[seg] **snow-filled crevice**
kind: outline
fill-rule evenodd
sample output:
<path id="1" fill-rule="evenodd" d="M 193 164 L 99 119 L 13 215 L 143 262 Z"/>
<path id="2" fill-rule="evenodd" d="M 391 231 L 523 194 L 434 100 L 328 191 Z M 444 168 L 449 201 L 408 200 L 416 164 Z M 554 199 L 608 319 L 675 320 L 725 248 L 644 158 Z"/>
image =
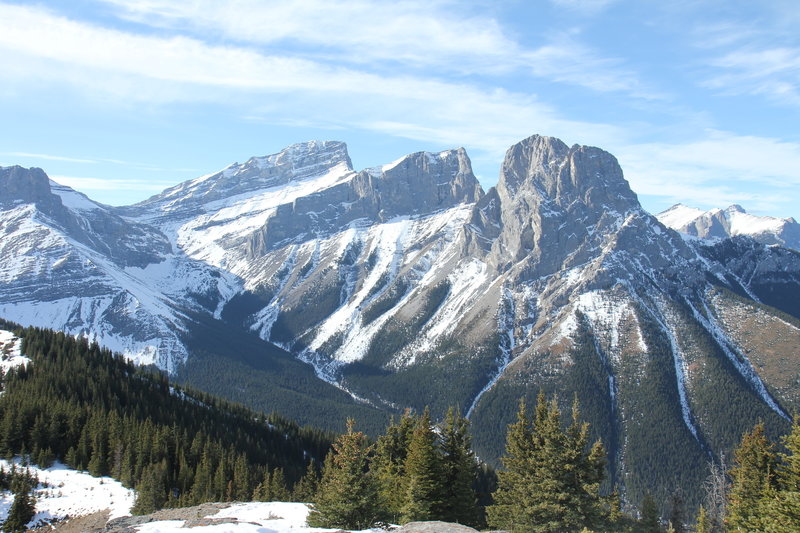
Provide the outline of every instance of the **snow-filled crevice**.
<path id="1" fill-rule="evenodd" d="M 514 300 L 512 292 L 505 286 L 502 292 L 502 297 L 498 312 L 497 322 L 498 326 L 500 355 L 497 361 L 498 365 L 497 369 L 491 376 L 487 384 L 479 392 L 474 399 L 466 414 L 468 420 L 472 415 L 483 395 L 494 387 L 503 374 L 513 358 L 513 351 L 516 344 L 515 340 L 514 327 L 516 316 L 516 304 Z"/>
<path id="2" fill-rule="evenodd" d="M 281 295 L 292 275 L 292 273 L 296 266 L 299 246 L 294 245 L 288 255 L 282 266 L 277 272 L 285 272 L 284 276 L 279 278 L 274 295 L 270 302 L 257 314 L 254 322 L 251 327 L 251 330 L 257 332 L 262 339 L 269 341 L 272 328 L 278 317 L 280 310 Z"/>
<path id="3" fill-rule="evenodd" d="M 787 413 L 779 406 L 767 389 L 760 377 L 752 366 L 747 358 L 743 356 L 730 340 L 719 325 L 704 300 L 703 307 L 705 316 L 686 298 L 686 303 L 690 308 L 695 318 L 712 336 L 717 344 L 729 360 L 746 381 L 768 406 L 780 416 L 787 420 L 791 419 Z"/>

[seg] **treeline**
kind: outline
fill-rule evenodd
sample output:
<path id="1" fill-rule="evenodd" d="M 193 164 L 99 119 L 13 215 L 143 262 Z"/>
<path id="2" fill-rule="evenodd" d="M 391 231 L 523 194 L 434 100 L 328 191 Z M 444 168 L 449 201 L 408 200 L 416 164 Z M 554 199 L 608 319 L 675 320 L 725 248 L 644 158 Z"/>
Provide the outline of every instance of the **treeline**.
<path id="1" fill-rule="evenodd" d="M 45 468 L 55 460 L 97 476 L 109 475 L 140 491 L 135 510 L 144 513 L 163 506 L 185 506 L 207 501 L 266 499 L 288 499 L 288 488 L 300 481 L 310 465 L 320 464 L 333 439 L 326 433 L 301 427 L 274 414 L 267 416 L 205 394 L 171 385 L 165 375 L 137 367 L 120 356 L 89 342 L 49 330 L 29 328 L 14 330 L 22 340 L 22 350 L 33 362 L 9 371 L 2 381 L 5 390 L 0 398 L 0 454 L 9 457 L 22 454 Z"/>
<path id="2" fill-rule="evenodd" d="M 652 498 L 647 498 L 637 519 L 622 512 L 620 495 L 616 492 L 601 496 L 600 488 L 606 476 L 606 452 L 599 440 L 590 446 L 588 424 L 581 421 L 578 402 L 574 401 L 571 424 L 564 426 L 556 398 L 549 401 L 540 393 L 532 416 L 522 401 L 516 422 L 509 426 L 502 470 L 497 473 L 497 484 L 482 483 L 482 488 L 492 490 L 491 499 L 482 498 L 477 488 L 486 477 L 472 452 L 467 421 L 451 409 L 441 425 L 434 427 L 427 411 L 420 416 L 405 415 L 372 445 L 363 433 L 355 431 L 351 420 L 347 433 L 338 438 L 326 459 L 320 484 L 308 522 L 313 527 L 363 529 L 384 521 L 396 523 L 425 520 L 442 520 L 482 527 L 487 526 L 514 532 L 550 532 L 593 531 L 642 533 L 662 531 L 658 509 Z"/>

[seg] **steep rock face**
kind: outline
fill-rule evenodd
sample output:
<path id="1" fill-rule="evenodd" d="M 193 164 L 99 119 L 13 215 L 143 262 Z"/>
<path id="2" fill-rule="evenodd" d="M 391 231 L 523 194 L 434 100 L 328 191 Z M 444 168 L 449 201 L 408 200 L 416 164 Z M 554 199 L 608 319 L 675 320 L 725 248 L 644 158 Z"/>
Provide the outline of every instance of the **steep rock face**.
<path id="1" fill-rule="evenodd" d="M 733 205 L 725 209 L 714 209 L 706 212 L 679 204 L 677 204 L 657 215 L 658 219 L 667 226 L 685 235 L 708 240 L 718 240 L 743 235 L 749 236 L 761 243 L 769 245 L 777 245 L 800 250 L 800 225 L 792 218 L 761 217 L 749 214 L 740 205 Z"/>
<path id="2" fill-rule="evenodd" d="M 250 236 L 248 242 L 248 257 L 253 258 L 263 255 L 281 243 L 301 241 L 311 235 L 327 235 L 344 229 L 355 220 L 364 219 L 374 222 L 384 222 L 399 216 L 421 216 L 466 203 L 473 203 L 483 195 L 479 183 L 472 173 L 470 162 L 464 150 L 460 149 L 434 154 L 423 152 L 412 154 L 392 164 L 363 171 L 332 187 L 298 198 L 291 203 L 281 204 L 260 230 Z"/>

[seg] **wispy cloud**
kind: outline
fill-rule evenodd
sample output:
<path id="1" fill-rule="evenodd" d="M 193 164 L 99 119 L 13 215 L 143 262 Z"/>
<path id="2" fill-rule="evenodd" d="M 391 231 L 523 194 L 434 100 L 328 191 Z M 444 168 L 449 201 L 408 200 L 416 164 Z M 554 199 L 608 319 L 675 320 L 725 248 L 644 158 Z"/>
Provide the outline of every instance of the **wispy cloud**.
<path id="1" fill-rule="evenodd" d="M 50 178 L 60 184 L 82 191 L 117 191 L 122 190 L 139 191 L 155 193 L 159 192 L 175 184 L 174 182 L 150 180 L 85 177 L 58 175 L 51 175 Z"/>
<path id="2" fill-rule="evenodd" d="M 705 86 L 727 93 L 763 95 L 776 101 L 794 106 L 800 106 L 800 47 L 794 48 L 778 47 L 758 49 L 740 49 L 713 59 L 710 64 L 722 72 L 707 80 Z"/>
<path id="3" fill-rule="evenodd" d="M 36 159 L 42 160 L 59 161 L 75 163 L 80 163 L 93 164 L 97 162 L 96 160 L 83 158 L 79 158 L 56 155 L 24 152 L 2 152 L 0 155 L 14 157 Z"/>
<path id="4" fill-rule="evenodd" d="M 527 48 L 509 37 L 509 32 L 495 19 L 485 14 L 474 15 L 460 3 L 443 0 L 408 0 L 403 2 L 307 0 L 288 2 L 255 2 L 251 0 L 237 0 L 223 4 L 210 0 L 182 3 L 165 0 L 103 0 L 117 8 L 121 16 L 145 24 L 177 30 L 190 30 L 224 38 L 229 41 L 254 45 L 294 44 L 294 57 L 302 57 L 323 63 L 330 61 L 387 73 L 396 65 L 464 74 L 479 74 L 520 71 L 556 82 L 576 85 L 602 92 L 619 91 L 628 92 L 637 97 L 652 98 L 656 92 L 646 89 L 631 70 L 625 68 L 621 59 L 605 57 L 577 41 L 571 31 L 551 32 L 541 38 L 542 44 Z M 611 2 L 604 0 L 591 3 L 596 7 Z"/>
<path id="5" fill-rule="evenodd" d="M 615 150 L 633 189 L 641 194 L 668 199 L 672 203 L 680 202 L 700 207 L 723 207 L 728 204 L 739 203 L 755 211 L 797 212 L 796 200 L 800 195 L 800 144 L 760 137 L 735 135 L 731 133 L 711 130 L 704 137 L 682 143 L 655 143 L 621 146 Z"/>
<path id="6" fill-rule="evenodd" d="M 48 76 L 47 83 L 67 81 L 85 91 L 99 91 L 127 101 L 142 99 L 149 101 L 228 101 L 247 108 L 247 115 L 275 120 L 305 120 L 366 129 L 420 140 L 469 145 L 477 149 L 500 153 L 513 141 L 530 134 L 533 129 L 583 142 L 598 143 L 604 138 L 624 136 L 619 128 L 564 118 L 534 96 L 495 88 L 489 89 L 422 76 L 372 73 L 355 69 L 329 65 L 302 58 L 266 55 L 249 48 L 208 44 L 190 37 L 166 37 L 132 34 L 78 22 L 41 10 L 0 4 L 0 19 L 8 22 L 8 31 L 0 32 L 0 57 L 5 65 L 24 64 L 25 72 L 35 72 L 35 76 Z"/>
<path id="7" fill-rule="evenodd" d="M 796 3 L 774 0 L 758 6 L 756 11 L 744 11 L 737 16 L 738 9 L 729 11 L 727 17 L 709 22 L 705 19 L 696 24 L 693 33 L 695 46 L 702 51 L 699 61 L 705 66 L 702 86 L 729 95 L 754 95 L 766 97 L 774 102 L 795 107 L 800 107 L 800 37 L 797 32 L 800 15 Z"/>

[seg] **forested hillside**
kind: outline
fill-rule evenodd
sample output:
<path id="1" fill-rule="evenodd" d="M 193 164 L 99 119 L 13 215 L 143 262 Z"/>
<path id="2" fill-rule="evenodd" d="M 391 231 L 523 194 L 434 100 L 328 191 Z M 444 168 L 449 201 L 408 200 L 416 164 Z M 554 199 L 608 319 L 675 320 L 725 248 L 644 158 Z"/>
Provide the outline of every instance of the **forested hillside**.
<path id="1" fill-rule="evenodd" d="M 41 466 L 56 460 L 97 475 L 109 475 L 140 491 L 139 510 L 146 511 L 154 507 L 185 505 L 206 501 L 250 500 L 258 487 L 258 496 L 268 497 L 271 492 L 287 497 L 287 488 L 302 477 L 308 466 L 319 463 L 332 442 L 328 434 L 303 428 L 273 413 L 268 416 L 206 394 L 173 386 L 163 374 L 142 369 L 98 345 L 57 332 L 35 328 L 22 329 L 0 321 L 0 328 L 9 329 L 22 339 L 22 351 L 33 363 L 8 370 L 3 379 L 3 393 L 0 397 L 0 453 L 6 456 L 27 454 Z"/>

